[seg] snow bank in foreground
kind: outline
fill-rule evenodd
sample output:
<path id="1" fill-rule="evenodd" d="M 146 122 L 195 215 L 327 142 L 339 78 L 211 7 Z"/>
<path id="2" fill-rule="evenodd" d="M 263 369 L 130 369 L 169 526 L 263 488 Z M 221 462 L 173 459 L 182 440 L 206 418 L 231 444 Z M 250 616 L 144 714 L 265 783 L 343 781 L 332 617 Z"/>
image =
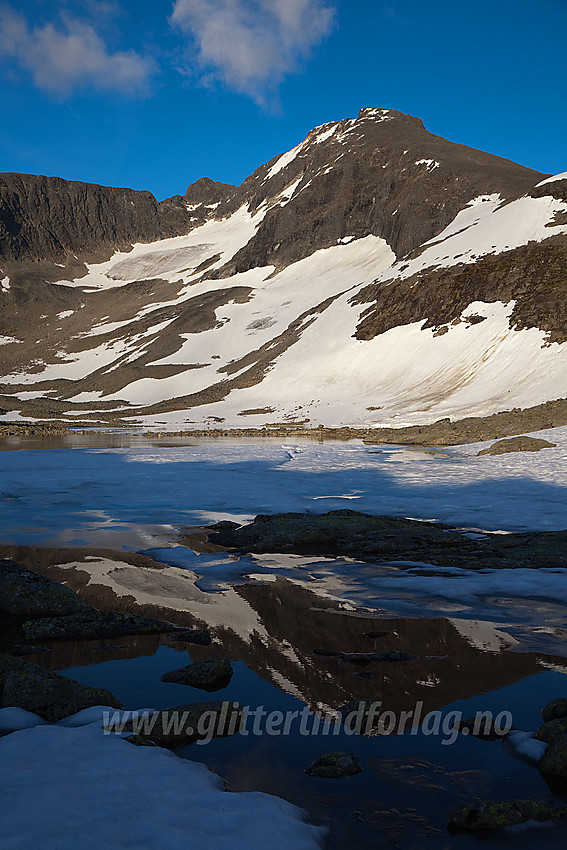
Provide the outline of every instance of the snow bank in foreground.
<path id="1" fill-rule="evenodd" d="M 198 847 L 208 850 L 238 849 L 263 850 L 268 846 L 273 850 L 314 850 L 320 846 L 325 831 L 304 822 L 302 811 L 277 797 L 259 793 L 226 793 L 221 780 L 204 765 L 184 760 L 161 748 L 136 747 L 115 736 L 104 736 L 98 723 L 78 728 L 43 726 L 14 733 L 0 740 L 0 757 L 3 767 L 0 777 L 0 793 L 3 803 L 2 847 L 6 850 L 29 850 L 32 846 L 46 850 L 97 850 L 101 847 L 141 850 L 187 850 Z"/>

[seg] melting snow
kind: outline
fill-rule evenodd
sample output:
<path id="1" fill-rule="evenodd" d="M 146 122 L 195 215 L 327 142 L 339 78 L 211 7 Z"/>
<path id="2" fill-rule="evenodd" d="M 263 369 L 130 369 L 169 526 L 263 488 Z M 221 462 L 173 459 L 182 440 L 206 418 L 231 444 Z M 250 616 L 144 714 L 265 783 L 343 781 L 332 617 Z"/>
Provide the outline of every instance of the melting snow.
<path id="1" fill-rule="evenodd" d="M 225 850 L 228 841 L 236 850 L 271 846 L 272 850 L 317 850 L 321 845 L 326 830 L 306 823 L 306 814 L 285 800 L 258 792 L 232 793 L 225 791 L 222 781 L 203 764 L 182 759 L 159 747 L 135 747 L 114 735 L 104 736 L 99 721 L 79 728 L 70 728 L 48 725 L 13 733 L 0 740 L 0 753 L 3 765 L 0 781 L 4 812 L 2 832 L 4 846 L 13 848 L 34 847 L 93 850 L 103 847 L 117 847 L 134 850 L 179 850 L 183 847 L 201 846 L 211 850 Z"/>

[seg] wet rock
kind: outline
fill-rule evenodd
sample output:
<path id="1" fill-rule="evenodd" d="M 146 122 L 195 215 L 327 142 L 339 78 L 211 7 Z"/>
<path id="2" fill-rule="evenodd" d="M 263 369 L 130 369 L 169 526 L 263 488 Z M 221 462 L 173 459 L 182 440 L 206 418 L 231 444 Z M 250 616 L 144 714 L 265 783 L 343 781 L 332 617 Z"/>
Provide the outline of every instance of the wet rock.
<path id="1" fill-rule="evenodd" d="M 327 778 L 342 778 L 359 774 L 363 769 L 356 757 L 350 753 L 339 751 L 333 751 L 325 754 L 312 763 L 305 771 L 306 775 Z"/>
<path id="2" fill-rule="evenodd" d="M 538 767 L 541 773 L 564 778 L 567 778 L 567 735 L 558 735 L 557 737 L 553 737 L 547 748 L 543 757 L 539 763 Z M 558 721 L 551 721 L 552 723 Z"/>
<path id="3" fill-rule="evenodd" d="M 354 677 L 363 679 L 368 680 L 373 680 L 374 676 L 371 672 L 367 671 L 359 671 L 354 673 Z"/>
<path id="4" fill-rule="evenodd" d="M 365 636 L 371 639 L 376 639 L 390 635 L 393 632 L 383 631 L 375 631 L 371 632 L 365 633 Z"/>
<path id="5" fill-rule="evenodd" d="M 123 731 L 130 732 L 140 746 L 140 741 L 148 741 L 163 747 L 174 747 L 183 746 L 199 740 L 216 737 L 228 737 L 239 731 L 244 714 L 242 706 L 237 702 L 217 700 L 177 706 L 156 712 L 150 716 L 138 718 L 127 723 Z"/>
<path id="6" fill-rule="evenodd" d="M 84 612 L 63 617 L 47 618 L 24 622 L 22 626 L 26 640 L 57 640 L 110 638 L 131 635 L 157 634 L 178 631 L 178 627 L 169 623 L 154 620 L 134 615 L 116 612 L 99 612 L 92 608 Z"/>
<path id="7" fill-rule="evenodd" d="M 533 737 L 537 740 L 550 744 L 559 739 L 565 737 L 567 740 L 567 717 L 561 717 L 549 721 L 540 726 Z"/>
<path id="8" fill-rule="evenodd" d="M 536 452 L 546 448 L 553 448 L 557 445 L 543 439 L 524 436 L 520 436 L 507 439 L 503 439 L 480 451 L 477 456 L 492 455 L 497 455 L 515 452 Z"/>
<path id="9" fill-rule="evenodd" d="M 233 670 L 229 660 L 221 658 L 204 661 L 200 661 L 174 671 L 163 674 L 161 678 L 164 682 L 189 685 L 211 692 L 226 687 L 232 678 Z"/>
<path id="10" fill-rule="evenodd" d="M 542 709 L 541 714 L 544 723 L 559 718 L 567 717 L 567 698 L 558 698 L 551 701 Z"/>
<path id="11" fill-rule="evenodd" d="M 122 708 L 121 704 L 112 693 L 104 689 L 88 687 L 74 680 L 46 670 L 38 665 L 28 663 L 14 657 L 0 654 L 0 671 L 1 703 L 2 707 L 18 707 L 34 713 L 50 722 L 55 722 L 89 707 L 100 705 Z"/>
<path id="12" fill-rule="evenodd" d="M 1 560 L 0 565 L 0 614 L 8 616 L 25 618 L 54 617 L 91 611 L 91 607 L 72 591 L 58 582 L 40 575 L 11 560 Z"/>
<path id="13" fill-rule="evenodd" d="M 197 645 L 207 646 L 211 644 L 212 640 L 210 632 L 206 629 L 195 629 L 177 633 L 168 638 L 172 641 L 186 642 Z"/>
<path id="14" fill-rule="evenodd" d="M 540 822 L 563 820 L 567 819 L 567 807 L 551 807 L 531 800 L 497 801 L 485 800 L 463 805 L 450 813 L 450 821 L 452 825 L 468 831 L 492 829 L 498 829 L 523 823 L 532 820 Z"/>

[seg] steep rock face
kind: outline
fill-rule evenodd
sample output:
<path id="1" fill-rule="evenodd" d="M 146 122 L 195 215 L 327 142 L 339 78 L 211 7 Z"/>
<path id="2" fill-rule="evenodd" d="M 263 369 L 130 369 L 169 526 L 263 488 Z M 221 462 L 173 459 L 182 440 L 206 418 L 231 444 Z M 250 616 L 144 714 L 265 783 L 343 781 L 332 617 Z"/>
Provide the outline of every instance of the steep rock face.
<path id="1" fill-rule="evenodd" d="M 0 175 L 0 260 L 27 260 L 62 259 L 68 251 L 83 254 L 127 246 L 130 242 L 155 240 L 187 232 L 190 228 L 188 213 L 182 205 L 171 203 L 159 204 L 150 192 L 106 187 L 79 182 L 72 182 L 53 177 L 5 173 Z"/>
<path id="2" fill-rule="evenodd" d="M 382 237 L 398 257 L 402 257 L 440 232 L 470 200 L 480 195 L 498 193 L 504 199 L 517 198 L 532 188 L 544 175 L 507 160 L 448 141 L 427 131 L 420 119 L 392 110 L 362 109 L 357 119 L 349 119 L 315 128 L 294 151 L 274 159 L 259 169 L 240 186 L 239 196 L 256 208 L 297 182 L 290 199 L 272 207 L 264 219 L 255 238 L 233 258 L 232 267 L 235 271 L 244 271 L 255 266 L 273 264 L 279 268 L 309 255 L 315 250 L 336 244 L 338 239 L 359 238 L 371 234 Z"/>
<path id="3" fill-rule="evenodd" d="M 482 258 L 471 264 L 458 264 L 449 268 L 430 268 L 404 279 L 390 281 L 386 284 L 376 283 L 362 289 L 352 301 L 356 304 L 370 304 L 361 315 L 361 320 L 356 330 L 356 339 L 369 340 L 396 327 L 423 320 L 423 328 L 433 328 L 439 334 L 447 333 L 450 325 L 462 322 L 473 324 L 486 320 L 471 309 L 467 315 L 463 316 L 468 306 L 476 301 L 487 302 L 501 301 L 505 303 L 515 302 L 510 317 L 510 326 L 518 329 L 537 327 L 547 332 L 547 342 L 563 343 L 567 341 L 567 236 L 559 235 L 540 243 L 534 242 L 507 252 Z"/>

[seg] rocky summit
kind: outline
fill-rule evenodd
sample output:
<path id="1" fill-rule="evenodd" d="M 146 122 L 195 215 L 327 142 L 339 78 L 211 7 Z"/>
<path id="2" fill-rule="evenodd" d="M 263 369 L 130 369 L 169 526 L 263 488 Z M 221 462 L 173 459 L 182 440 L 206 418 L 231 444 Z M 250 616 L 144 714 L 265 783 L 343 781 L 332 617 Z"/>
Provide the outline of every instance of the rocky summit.
<path id="1" fill-rule="evenodd" d="M 440 421 L 537 409 L 533 430 L 548 423 L 549 407 L 567 396 L 567 173 L 552 177 L 428 133 L 419 119 L 393 110 L 366 108 L 358 116 L 317 127 L 292 150 L 272 158 L 237 187 L 202 178 L 175 197 L 158 202 L 150 193 L 20 174 L 0 174 L 0 407 L 4 419 L 53 420 L 64 422 L 141 424 L 161 429 L 346 426 L 367 428 L 426 425 Z"/>

